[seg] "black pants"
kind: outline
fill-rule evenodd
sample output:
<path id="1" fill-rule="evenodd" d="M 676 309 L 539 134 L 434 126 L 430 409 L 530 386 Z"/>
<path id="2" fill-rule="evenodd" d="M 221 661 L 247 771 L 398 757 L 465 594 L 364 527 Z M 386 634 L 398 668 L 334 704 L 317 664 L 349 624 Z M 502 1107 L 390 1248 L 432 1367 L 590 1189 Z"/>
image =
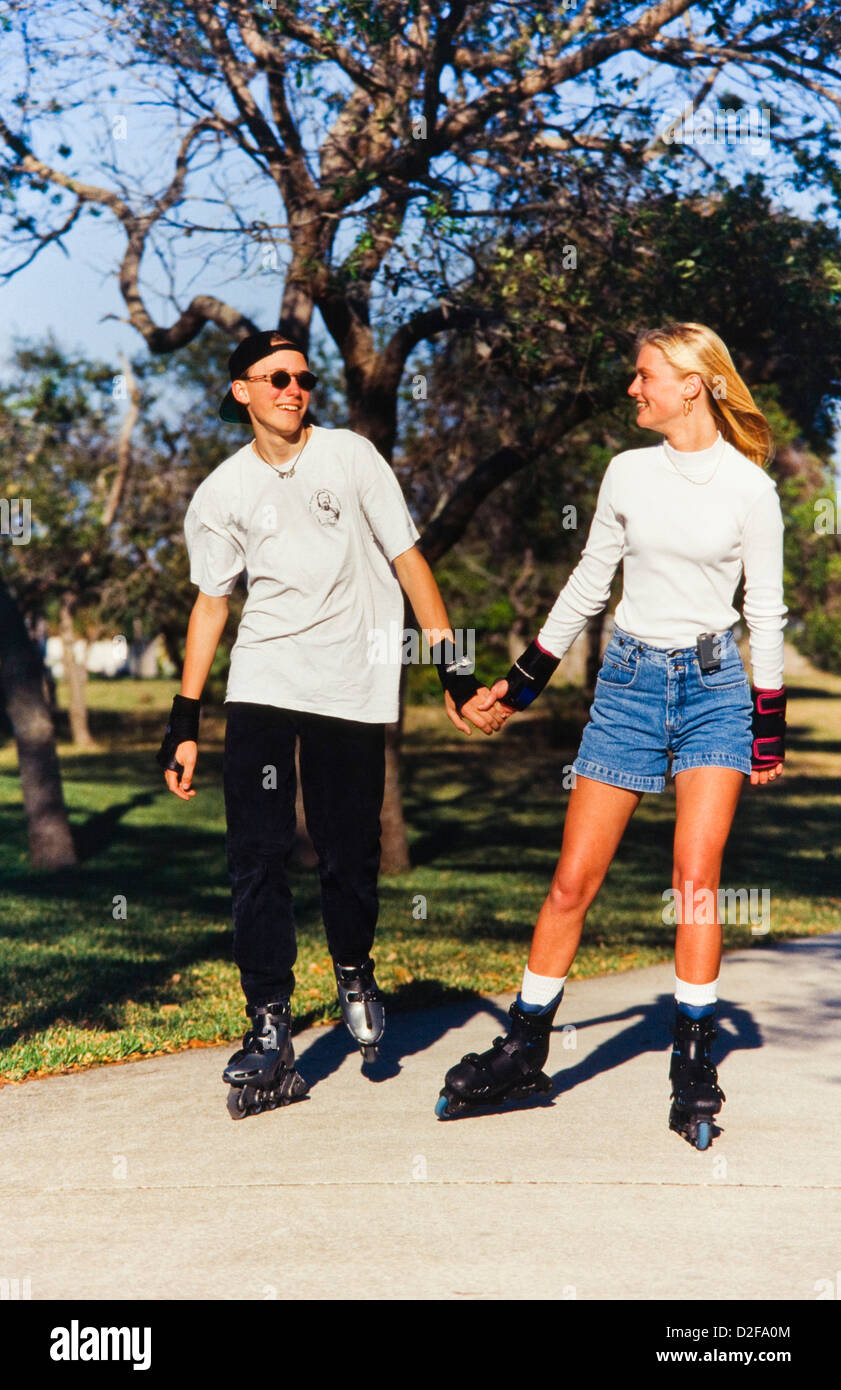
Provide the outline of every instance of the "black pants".
<path id="1" fill-rule="evenodd" d="M 300 772 L 307 828 L 318 857 L 322 910 L 330 956 L 343 965 L 361 964 L 371 952 L 378 911 L 377 880 L 380 857 L 380 817 L 384 788 L 384 724 L 369 724 L 246 702 L 228 702 L 224 763 L 224 787 L 227 825 L 226 844 L 231 885 L 234 932 L 234 955 L 248 1004 L 265 1004 L 290 995 L 295 983 L 293 969 L 297 952 L 292 898 L 285 865 L 294 842 L 296 785 L 295 742 L 300 739 Z"/>

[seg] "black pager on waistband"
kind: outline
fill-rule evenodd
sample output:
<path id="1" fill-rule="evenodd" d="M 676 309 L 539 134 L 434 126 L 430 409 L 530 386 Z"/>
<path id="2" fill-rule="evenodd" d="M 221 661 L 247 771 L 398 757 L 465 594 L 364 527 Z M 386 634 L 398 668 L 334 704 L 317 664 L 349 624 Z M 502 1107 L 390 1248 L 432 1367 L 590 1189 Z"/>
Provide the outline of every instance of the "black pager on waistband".
<path id="1" fill-rule="evenodd" d="M 703 633 L 697 638 L 696 647 L 700 670 L 705 673 L 718 671 L 721 667 L 721 647 L 722 639 L 713 633 Z"/>

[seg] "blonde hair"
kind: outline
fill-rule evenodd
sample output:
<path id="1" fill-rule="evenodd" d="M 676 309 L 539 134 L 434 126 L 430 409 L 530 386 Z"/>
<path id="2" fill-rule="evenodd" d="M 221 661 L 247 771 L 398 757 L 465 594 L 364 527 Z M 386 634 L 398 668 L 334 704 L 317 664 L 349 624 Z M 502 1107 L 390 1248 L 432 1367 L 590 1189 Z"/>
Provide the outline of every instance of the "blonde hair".
<path id="1" fill-rule="evenodd" d="M 773 435 L 766 419 L 755 403 L 748 388 L 736 369 L 726 345 L 708 326 L 699 323 L 683 322 L 641 332 L 636 339 L 637 353 L 646 345 L 657 347 L 675 370 L 686 375 L 693 373 L 701 377 L 708 406 L 724 439 L 757 465 L 764 466 L 774 454 Z"/>

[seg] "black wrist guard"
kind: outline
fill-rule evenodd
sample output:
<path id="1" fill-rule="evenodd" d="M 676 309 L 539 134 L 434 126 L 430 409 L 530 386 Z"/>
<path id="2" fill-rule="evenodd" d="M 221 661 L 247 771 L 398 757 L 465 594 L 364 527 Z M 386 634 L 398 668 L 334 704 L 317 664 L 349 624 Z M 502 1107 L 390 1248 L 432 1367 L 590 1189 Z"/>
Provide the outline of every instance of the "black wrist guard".
<path id="1" fill-rule="evenodd" d="M 175 750 L 184 741 L 198 741 L 200 701 L 178 695 L 174 696 L 172 708 L 161 747 L 156 755 L 156 760 L 162 769 L 176 771 L 180 777 L 184 770 L 183 765 L 175 759 Z"/>
<path id="2" fill-rule="evenodd" d="M 480 687 L 473 673 L 473 664 L 469 657 L 456 658 L 454 642 L 449 639 L 444 639 L 430 648 L 431 659 L 437 670 L 444 691 L 449 693 L 453 699 L 457 711 L 460 715 L 463 706 L 477 693 Z"/>
<path id="3" fill-rule="evenodd" d="M 499 702 L 517 711 L 525 710 L 542 691 L 559 665 L 560 659 L 541 649 L 534 640 L 513 665 L 505 678 L 508 683 L 508 692 Z"/>
<path id="4" fill-rule="evenodd" d="M 753 709 L 752 730 L 752 752 L 751 761 L 753 770 L 767 770 L 784 761 L 784 751 L 786 718 L 786 686 L 775 691 L 752 688 Z"/>

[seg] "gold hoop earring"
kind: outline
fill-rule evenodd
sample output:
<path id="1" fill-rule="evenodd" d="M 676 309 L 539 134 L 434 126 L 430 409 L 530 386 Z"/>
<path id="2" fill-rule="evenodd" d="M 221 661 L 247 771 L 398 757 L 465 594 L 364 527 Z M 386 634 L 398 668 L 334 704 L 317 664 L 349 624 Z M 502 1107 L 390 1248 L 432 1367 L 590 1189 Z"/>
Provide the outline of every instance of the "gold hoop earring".
<path id="1" fill-rule="evenodd" d="M 693 402 L 691 398 L 686 398 L 683 403 L 683 412 L 685 416 L 692 412 L 693 408 Z"/>

